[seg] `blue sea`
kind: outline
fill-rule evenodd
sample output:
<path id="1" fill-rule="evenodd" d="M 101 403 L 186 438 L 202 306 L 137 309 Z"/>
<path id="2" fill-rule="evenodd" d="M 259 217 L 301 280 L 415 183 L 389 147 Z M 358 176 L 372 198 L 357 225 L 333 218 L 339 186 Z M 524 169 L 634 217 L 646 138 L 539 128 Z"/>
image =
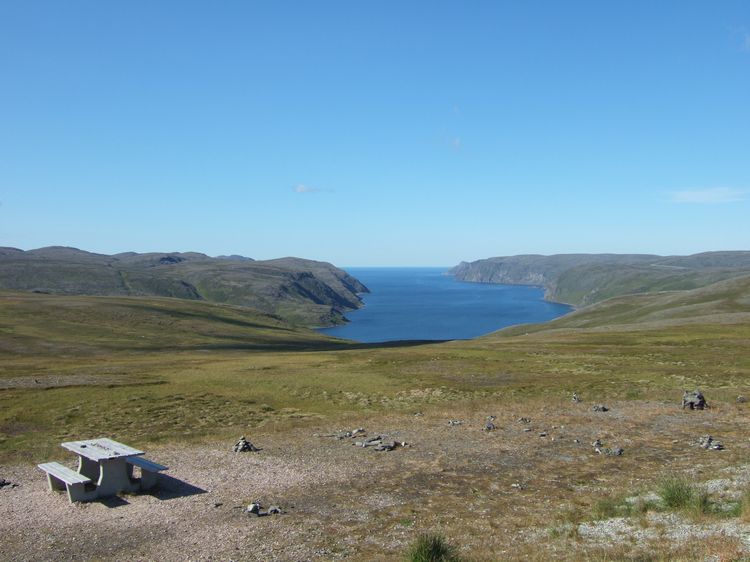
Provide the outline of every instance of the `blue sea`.
<path id="1" fill-rule="evenodd" d="M 536 287 L 470 283 L 458 281 L 446 274 L 448 268 L 348 268 L 345 270 L 366 285 L 372 292 L 362 295 L 365 307 L 346 314 L 349 324 L 319 330 L 328 335 L 363 342 L 380 342 L 402 340 L 444 340 L 473 338 L 511 325 L 547 321 L 570 312 L 571 307 L 543 300 L 543 289 Z"/>

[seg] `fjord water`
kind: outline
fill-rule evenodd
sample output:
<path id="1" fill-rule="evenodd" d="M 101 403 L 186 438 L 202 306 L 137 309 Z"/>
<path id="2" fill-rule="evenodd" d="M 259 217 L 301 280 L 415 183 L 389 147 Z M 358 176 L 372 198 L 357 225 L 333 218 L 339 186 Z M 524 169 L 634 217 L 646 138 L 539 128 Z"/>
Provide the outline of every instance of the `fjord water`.
<path id="1" fill-rule="evenodd" d="M 447 268 L 346 268 L 347 272 L 363 282 L 372 292 L 362 296 L 365 304 L 363 308 L 347 313 L 348 324 L 319 330 L 328 335 L 363 342 L 377 342 L 401 340 L 440 340 L 473 338 L 511 325 L 547 321 L 568 313 L 572 307 L 543 300 L 543 289 L 536 287 L 471 283 L 461 282 L 446 274 Z"/>

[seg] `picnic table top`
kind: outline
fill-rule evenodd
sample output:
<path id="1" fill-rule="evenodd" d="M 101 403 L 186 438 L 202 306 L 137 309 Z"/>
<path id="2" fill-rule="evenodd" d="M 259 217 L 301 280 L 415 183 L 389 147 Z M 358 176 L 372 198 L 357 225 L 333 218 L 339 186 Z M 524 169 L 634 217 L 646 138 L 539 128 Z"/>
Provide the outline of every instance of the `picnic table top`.
<path id="1" fill-rule="evenodd" d="M 108 438 L 100 438 L 87 440 L 66 442 L 62 443 L 61 446 L 77 454 L 94 461 L 107 460 L 142 455 L 146 453 Z"/>

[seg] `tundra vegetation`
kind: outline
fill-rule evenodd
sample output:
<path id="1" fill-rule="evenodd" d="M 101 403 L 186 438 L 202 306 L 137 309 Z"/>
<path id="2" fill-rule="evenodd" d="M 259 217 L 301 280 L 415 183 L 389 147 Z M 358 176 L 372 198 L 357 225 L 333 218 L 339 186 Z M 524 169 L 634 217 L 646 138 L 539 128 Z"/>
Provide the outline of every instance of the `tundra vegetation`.
<path id="1" fill-rule="evenodd" d="M 240 435 L 309 453 L 307 460 L 313 464 L 325 453 L 359 467 L 345 478 L 287 493 L 298 514 L 314 510 L 322 533 L 305 526 L 292 509 L 273 523 L 306 543 L 311 558 L 402 559 L 422 548 L 452 545 L 450 555 L 473 560 L 590 559 L 594 560 L 739 559 L 748 554 L 749 405 L 736 397 L 750 395 L 750 277 L 737 277 L 695 289 L 621 296 L 582 309 L 550 323 L 515 327 L 474 340 L 433 344 L 364 345 L 333 339 L 243 306 L 162 297 L 54 295 L 7 291 L 0 294 L 0 461 L 6 467 L 63 458 L 60 441 L 104 435 L 145 448 L 231 446 Z M 381 454 L 312 435 L 359 426 L 391 430 L 412 446 Z M 684 389 L 701 389 L 711 407 L 704 411 L 683 411 L 679 403 Z M 598 455 L 590 444 L 595 440 L 625 449 L 621 457 Z M 703 450 L 696 441 L 709 432 L 725 444 L 723 451 Z M 21 538 L 6 543 L 4 556 L 18 555 Z M 482 431 L 488 415 L 496 415 L 493 431 Z M 591 405 L 606 402 L 609 412 L 592 412 Z M 273 446 L 253 455 L 275 455 Z M 465 420 L 460 426 L 448 426 L 447 419 Z M 571 402 L 574 391 L 582 402 Z"/>

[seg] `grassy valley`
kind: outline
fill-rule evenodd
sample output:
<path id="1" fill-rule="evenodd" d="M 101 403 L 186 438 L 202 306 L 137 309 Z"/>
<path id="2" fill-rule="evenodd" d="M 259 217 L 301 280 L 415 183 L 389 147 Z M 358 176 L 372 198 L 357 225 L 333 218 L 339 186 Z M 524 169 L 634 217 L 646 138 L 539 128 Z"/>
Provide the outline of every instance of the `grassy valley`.
<path id="1" fill-rule="evenodd" d="M 228 505 L 206 512 L 194 502 L 184 504 L 185 517 L 204 526 L 227 525 L 262 548 L 278 533 L 279 549 L 266 556 L 293 560 L 299 547 L 312 559 L 399 559 L 420 531 L 441 532 L 470 560 L 559 559 L 628 560 L 690 559 L 717 556 L 730 560 L 743 553 L 741 495 L 748 477 L 750 410 L 735 397 L 750 394 L 750 277 L 744 276 L 689 290 L 622 296 L 588 306 L 550 323 L 513 327 L 475 340 L 428 344 L 360 345 L 330 338 L 245 307 L 174 298 L 74 296 L 5 292 L 0 303 L 0 460 L 34 483 L 33 462 L 67 458 L 59 445 L 62 440 L 105 435 L 173 459 L 172 474 L 198 485 L 211 476 L 177 452 L 186 449 L 252 474 L 247 480 L 216 483 L 204 502 L 250 501 L 262 493 L 295 508 L 271 525 L 253 525 Z M 670 474 L 710 493 L 702 512 L 676 514 L 652 497 Z M 401 438 L 411 446 L 388 453 L 375 453 L 323 435 L 360 426 Z M 712 408 L 704 413 L 680 410 L 682 389 L 702 389 Z M 255 486 L 279 470 L 311 474 L 296 487 Z M 243 433 L 265 448 L 255 456 L 237 457 L 228 448 Z M 133 541 L 122 546 L 157 553 L 159 544 L 137 529 L 134 514 Z M 727 451 L 704 451 L 694 443 L 708 432 L 727 444 Z M 598 455 L 589 444 L 595 439 L 625 448 L 622 457 Z M 676 525 L 708 538 L 698 543 L 667 539 Z M 640 540 L 625 543 L 606 534 L 615 523 Z M 109 557 L 88 540 L 68 547 L 89 548 L 92 556 Z M 495 432 L 480 431 L 489 414 L 497 415 Z M 213 553 L 231 556 L 207 535 Z M 119 513 L 137 513 L 142 497 Z M 591 411 L 599 402 L 611 408 L 606 414 Z M 573 391 L 583 397 L 580 405 L 570 402 Z M 448 427 L 447 419 L 462 420 L 461 426 Z M 463 509 L 458 515 L 445 505 Z"/>

